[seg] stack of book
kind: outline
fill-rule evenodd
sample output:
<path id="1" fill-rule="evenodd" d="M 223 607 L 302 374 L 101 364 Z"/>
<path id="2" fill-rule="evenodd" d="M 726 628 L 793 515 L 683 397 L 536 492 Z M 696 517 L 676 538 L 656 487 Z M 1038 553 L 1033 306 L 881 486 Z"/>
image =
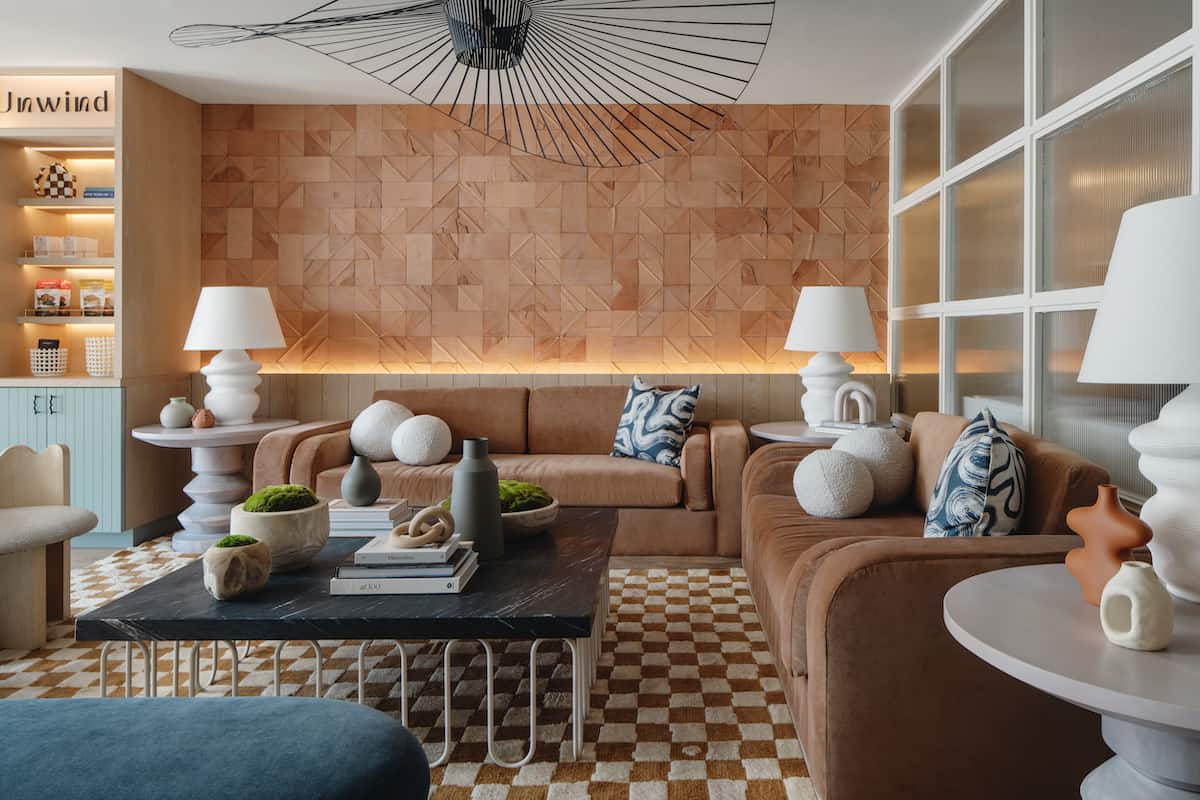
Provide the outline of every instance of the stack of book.
<path id="1" fill-rule="evenodd" d="M 115 191 L 114 187 L 106 186 L 90 186 L 85 188 L 83 196 L 86 199 L 111 199 L 115 198 Z"/>
<path id="2" fill-rule="evenodd" d="M 451 594 L 460 593 L 477 569 L 478 559 L 476 552 L 456 534 L 442 544 L 408 549 L 395 547 L 388 536 L 379 536 L 360 549 L 339 566 L 330 583 L 330 595 L 350 595 Z"/>
<path id="3" fill-rule="evenodd" d="M 342 499 L 338 499 L 331 502 L 329 506 L 331 537 L 374 537 L 391 532 L 393 528 L 409 519 L 411 514 L 406 500 L 381 499 L 368 506 L 352 506 Z"/>

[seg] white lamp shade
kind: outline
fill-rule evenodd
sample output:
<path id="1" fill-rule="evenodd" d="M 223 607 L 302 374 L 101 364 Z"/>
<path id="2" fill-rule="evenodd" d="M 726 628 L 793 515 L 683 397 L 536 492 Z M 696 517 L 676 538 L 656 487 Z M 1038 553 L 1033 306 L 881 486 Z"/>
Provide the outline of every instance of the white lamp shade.
<path id="1" fill-rule="evenodd" d="M 868 307 L 865 291 L 862 287 L 828 286 L 807 286 L 801 290 L 784 348 L 791 351 L 816 352 L 871 352 L 879 349 Z"/>
<path id="2" fill-rule="evenodd" d="M 1106 277 L 1101 303 L 1095 317 L 1079 376 L 1081 383 L 1194 383 L 1200 379 L 1200 196 L 1189 196 L 1140 205 L 1124 213 Z"/>
<path id="3" fill-rule="evenodd" d="M 202 288 L 184 347 L 185 350 L 265 349 L 285 347 L 285 341 L 268 290 L 264 287 L 221 286 Z"/>

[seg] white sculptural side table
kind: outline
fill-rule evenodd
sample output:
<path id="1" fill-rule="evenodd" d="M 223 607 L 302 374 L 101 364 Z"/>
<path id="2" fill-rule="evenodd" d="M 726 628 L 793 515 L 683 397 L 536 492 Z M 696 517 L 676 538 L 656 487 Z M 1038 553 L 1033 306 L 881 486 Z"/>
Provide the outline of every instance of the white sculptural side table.
<path id="1" fill-rule="evenodd" d="M 183 489 L 194 502 L 178 516 L 183 529 L 172 537 L 174 551 L 186 553 L 201 553 L 229 532 L 231 509 L 250 495 L 251 483 L 242 476 L 243 447 L 258 443 L 267 433 L 298 424 L 298 420 L 282 419 L 261 419 L 245 425 L 216 426 L 209 428 L 165 428 L 160 425 L 141 426 L 132 430 L 135 439 L 160 447 L 191 449 L 192 470 L 197 474 Z"/>

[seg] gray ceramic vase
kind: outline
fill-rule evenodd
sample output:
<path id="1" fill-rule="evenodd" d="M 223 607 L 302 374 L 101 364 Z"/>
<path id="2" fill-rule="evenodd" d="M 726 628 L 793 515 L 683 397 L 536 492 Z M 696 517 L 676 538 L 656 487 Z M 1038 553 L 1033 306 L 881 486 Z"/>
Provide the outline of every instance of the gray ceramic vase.
<path id="1" fill-rule="evenodd" d="M 367 456 L 356 454 L 350 467 L 344 475 L 340 487 L 342 498 L 352 506 L 368 506 L 377 501 L 381 493 L 381 480 Z"/>
<path id="2" fill-rule="evenodd" d="M 497 468 L 488 456 L 488 440 L 484 438 L 463 439 L 463 457 L 452 473 L 451 512 L 455 521 L 455 527 L 464 541 L 471 541 L 481 560 L 502 558 L 504 554 L 504 542 L 500 506 Z"/>

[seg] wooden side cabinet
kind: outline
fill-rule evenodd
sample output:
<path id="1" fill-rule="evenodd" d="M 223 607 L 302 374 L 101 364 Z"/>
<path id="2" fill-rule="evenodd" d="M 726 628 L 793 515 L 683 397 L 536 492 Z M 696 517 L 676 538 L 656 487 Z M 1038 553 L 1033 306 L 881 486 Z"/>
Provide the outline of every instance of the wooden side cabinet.
<path id="1" fill-rule="evenodd" d="M 123 388 L 14 387 L 0 389 L 0 441 L 7 445 L 24 444 L 40 452 L 50 444 L 66 444 L 70 454 L 70 495 L 72 504 L 89 509 L 99 517 L 96 533 L 120 533 L 125 530 L 124 485 L 124 392 Z"/>

